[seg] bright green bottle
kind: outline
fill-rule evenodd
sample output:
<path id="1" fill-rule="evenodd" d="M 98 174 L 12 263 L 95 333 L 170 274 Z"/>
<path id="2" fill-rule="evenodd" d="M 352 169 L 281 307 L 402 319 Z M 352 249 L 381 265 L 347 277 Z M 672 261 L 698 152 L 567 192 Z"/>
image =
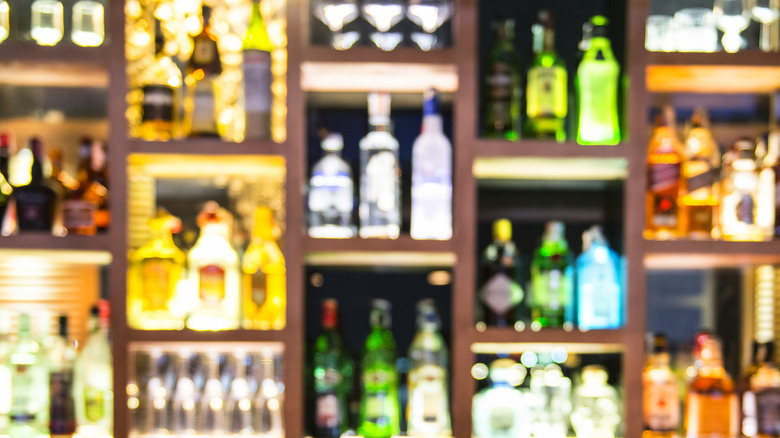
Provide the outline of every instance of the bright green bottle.
<path id="1" fill-rule="evenodd" d="M 531 267 L 532 293 L 530 306 L 533 325 L 541 327 L 562 327 L 567 323 L 573 323 L 574 319 L 573 286 L 573 270 L 572 259 L 564 233 L 564 224 L 557 221 L 547 222 L 541 245 L 536 251 L 532 260 Z"/>
<path id="2" fill-rule="evenodd" d="M 394 338 L 390 330 L 391 320 L 390 313 L 391 305 L 387 300 L 375 299 L 372 303 L 372 309 L 370 315 L 371 332 L 366 340 L 361 365 L 361 395 L 358 434 L 366 438 L 389 438 L 394 435 L 400 434 L 400 407 L 398 395 L 398 374 L 395 367 L 396 355 L 396 348 Z"/>
<path id="3" fill-rule="evenodd" d="M 539 13 L 539 22 L 533 26 L 535 59 L 528 71 L 527 88 L 526 94 L 527 100 L 526 111 L 527 115 L 526 124 L 527 137 L 531 138 L 555 140 L 561 142 L 566 140 L 565 122 L 568 110 L 567 72 L 564 61 L 555 51 L 554 26 L 554 19 L 551 11 L 542 9 Z"/>
<path id="4" fill-rule="evenodd" d="M 597 144 L 604 145 L 614 145 L 620 142 L 620 133 L 618 117 L 618 97 L 619 67 L 611 48 L 611 43 L 607 36 L 607 19 L 602 16 L 591 17 L 592 33 L 589 46 L 586 50 L 578 67 L 576 79 L 579 108 L 577 143 L 589 145 Z"/>

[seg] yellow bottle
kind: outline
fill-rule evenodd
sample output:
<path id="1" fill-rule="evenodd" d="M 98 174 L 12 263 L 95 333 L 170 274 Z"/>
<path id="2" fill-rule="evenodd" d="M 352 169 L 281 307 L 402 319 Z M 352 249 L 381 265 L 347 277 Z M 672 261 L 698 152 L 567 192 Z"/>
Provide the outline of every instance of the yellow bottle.
<path id="1" fill-rule="evenodd" d="M 245 252 L 242 265 L 243 285 L 243 327 L 249 329 L 274 330 L 284 329 L 286 323 L 286 269 L 284 257 L 274 233 L 274 223 L 272 210 L 266 207 L 258 207 L 256 211 L 253 231 L 251 241 Z"/>

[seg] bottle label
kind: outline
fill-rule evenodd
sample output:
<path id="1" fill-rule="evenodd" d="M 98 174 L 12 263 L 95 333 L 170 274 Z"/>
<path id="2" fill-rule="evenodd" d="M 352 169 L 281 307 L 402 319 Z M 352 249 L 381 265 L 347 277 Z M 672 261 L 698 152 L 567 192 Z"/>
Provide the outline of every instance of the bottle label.
<path id="1" fill-rule="evenodd" d="M 409 407 L 410 413 L 410 417 L 419 418 L 423 423 L 436 424 L 445 419 L 439 417 L 447 410 L 446 404 L 445 387 L 446 371 L 442 367 L 432 364 L 426 364 L 412 370 L 409 375 L 410 385 Z M 410 412 L 414 410 L 420 410 L 420 415 Z"/>
<path id="2" fill-rule="evenodd" d="M 535 67 L 529 70 L 528 77 L 528 95 L 529 117 L 561 117 L 566 115 L 566 90 L 565 86 L 567 81 L 565 69 L 554 67 Z"/>
<path id="3" fill-rule="evenodd" d="M 716 179 L 716 174 L 714 169 L 705 160 L 694 160 L 686 163 L 684 168 L 686 177 L 686 183 L 687 195 L 699 199 L 705 199 L 712 195 L 712 187 Z"/>
<path id="4" fill-rule="evenodd" d="M 756 412 L 757 418 L 758 432 L 765 435 L 776 436 L 780 435 L 780 389 L 776 388 L 768 388 L 756 391 L 755 396 L 757 408 Z"/>
<path id="5" fill-rule="evenodd" d="M 269 276 L 261 269 L 257 269 L 251 276 L 251 295 L 252 301 L 259 309 L 266 301 L 268 294 L 267 295 Z"/>
<path id="6" fill-rule="evenodd" d="M 563 272 L 558 269 L 550 270 L 539 272 L 534 276 L 533 285 L 533 290 L 534 302 L 536 306 L 552 311 L 559 311 L 567 301 L 568 289 L 568 283 Z"/>
<path id="7" fill-rule="evenodd" d="M 174 97 L 174 88 L 169 86 L 161 85 L 147 85 L 142 88 L 143 97 L 142 106 L 142 121 L 159 121 L 172 122 L 174 117 L 173 113 Z"/>
<path id="8" fill-rule="evenodd" d="M 688 428 L 688 436 L 724 436 L 722 437 L 734 436 L 736 431 L 736 421 L 737 403 L 735 395 L 721 394 L 707 394 L 689 393 L 688 398 Z"/>
<path id="9" fill-rule="evenodd" d="M 740 198 L 736 205 L 736 215 L 737 219 L 740 223 L 747 224 L 751 225 L 755 223 L 755 201 L 753 197 L 748 193 L 744 193 Z"/>
<path id="10" fill-rule="evenodd" d="M 367 421 L 379 425 L 387 425 L 390 421 L 390 413 L 388 407 L 389 398 L 385 392 L 381 391 L 378 391 L 366 396 L 365 401 L 365 416 Z"/>
<path id="11" fill-rule="evenodd" d="M 218 57 L 218 54 L 216 42 L 209 39 L 205 39 L 195 38 L 193 41 L 194 44 L 191 59 L 192 64 L 199 66 L 206 66 L 210 64 L 215 63 Z"/>
<path id="12" fill-rule="evenodd" d="M 512 93 L 512 69 L 510 65 L 504 62 L 496 62 L 492 64 L 492 72 L 487 76 L 486 80 L 489 96 L 492 102 L 502 101 L 507 103 L 511 99 Z"/>
<path id="13" fill-rule="evenodd" d="M 51 230 L 53 223 L 53 208 L 55 200 L 54 193 L 46 191 L 15 190 L 16 204 L 18 224 L 20 229 L 37 230 Z"/>
<path id="14" fill-rule="evenodd" d="M 87 386 L 84 390 L 85 416 L 90 422 L 96 422 L 103 418 L 106 414 L 105 407 L 104 391 L 102 389 L 91 386 Z"/>
<path id="15" fill-rule="evenodd" d="M 199 296 L 203 302 L 211 305 L 218 304 L 225 298 L 225 271 L 220 266 L 214 265 L 207 265 L 200 268 L 199 273 Z"/>
<path id="16" fill-rule="evenodd" d="M 483 286 L 480 292 L 482 300 L 492 312 L 498 315 L 504 315 L 516 305 L 517 301 L 513 291 L 517 286 L 515 282 L 508 276 L 504 273 L 500 272 L 493 276 Z"/>
<path id="17" fill-rule="evenodd" d="M 331 174 L 321 171 L 313 173 L 310 184 L 311 187 L 309 195 L 309 209 L 313 212 L 325 212 L 330 209 L 334 209 L 338 212 L 351 213 L 353 209 L 353 183 L 348 173 L 343 171 Z"/>
<path id="18" fill-rule="evenodd" d="M 681 166 L 679 163 L 653 163 L 648 166 L 649 177 L 648 180 L 648 188 L 651 192 L 659 194 L 662 193 L 667 194 L 676 193 L 680 178 Z"/>
<path id="19" fill-rule="evenodd" d="M 170 274 L 175 266 L 172 260 L 160 258 L 150 258 L 142 261 L 142 272 L 143 284 L 141 293 L 143 297 L 143 311 L 153 311 L 168 310 L 168 304 L 175 286 L 171 282 L 171 278 Z"/>
<path id="20" fill-rule="evenodd" d="M 271 87 L 272 78 L 271 71 L 271 53 L 260 50 L 243 50 L 244 64 L 243 63 L 244 74 L 245 100 L 245 109 L 247 113 L 266 113 L 270 111 L 272 98 Z"/>
<path id="21" fill-rule="evenodd" d="M 339 426 L 340 422 L 339 402 L 337 396 L 334 394 L 324 394 L 317 397 L 315 420 L 317 427 L 333 428 Z"/>
<path id="22" fill-rule="evenodd" d="M 373 155 L 368 161 L 366 165 L 366 199 L 370 202 L 376 204 L 377 209 L 384 212 L 391 212 L 396 210 L 396 160 L 394 154 L 388 151 L 383 151 Z"/>
<path id="23" fill-rule="evenodd" d="M 508 433 L 513 429 L 515 420 L 515 411 L 512 407 L 506 406 L 495 406 L 490 412 L 489 418 L 490 430 L 501 433 Z"/>
<path id="24" fill-rule="evenodd" d="M 680 419 L 680 408 L 678 400 L 678 389 L 676 383 L 672 380 L 658 382 L 656 381 L 646 381 L 643 387 L 643 407 L 645 427 L 649 430 L 656 431 L 673 431 L 677 429 Z"/>
<path id="25" fill-rule="evenodd" d="M 66 371 L 59 371 L 50 373 L 50 407 L 49 411 L 50 425 L 50 432 L 53 434 L 71 434 L 75 432 L 76 426 L 74 408 L 74 401 L 72 395 L 72 380 L 73 376 L 72 372 Z"/>
<path id="26" fill-rule="evenodd" d="M 81 199 L 65 201 L 63 208 L 63 224 L 68 231 L 73 232 L 80 230 L 96 229 L 95 218 L 95 213 L 98 207 L 92 202 Z"/>
<path id="27" fill-rule="evenodd" d="M 193 104 L 191 120 L 191 131 L 194 133 L 211 134 L 217 134 L 214 84 L 207 78 L 196 82 L 193 92 Z"/>

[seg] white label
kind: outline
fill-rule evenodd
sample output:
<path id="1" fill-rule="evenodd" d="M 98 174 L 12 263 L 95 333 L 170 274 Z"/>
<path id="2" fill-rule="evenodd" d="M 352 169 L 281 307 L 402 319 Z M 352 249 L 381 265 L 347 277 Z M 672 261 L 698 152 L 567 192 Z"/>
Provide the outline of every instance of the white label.
<path id="1" fill-rule="evenodd" d="M 263 113 L 270 111 L 271 103 L 271 84 L 272 80 L 271 69 L 271 58 L 269 52 L 258 50 L 247 50 L 243 51 L 244 59 L 245 104 L 246 113 L 258 112 Z"/>

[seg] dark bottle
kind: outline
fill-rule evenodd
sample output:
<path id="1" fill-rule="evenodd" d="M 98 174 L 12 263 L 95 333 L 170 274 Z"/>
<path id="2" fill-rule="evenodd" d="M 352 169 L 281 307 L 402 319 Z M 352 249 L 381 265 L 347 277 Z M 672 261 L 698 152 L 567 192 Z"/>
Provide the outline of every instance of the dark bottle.
<path id="1" fill-rule="evenodd" d="M 63 202 L 63 225 L 69 234 L 83 234 L 90 235 L 96 232 L 95 218 L 96 204 L 92 202 L 85 196 L 89 188 L 90 183 L 89 178 L 92 151 L 92 139 L 86 137 L 81 140 L 78 153 L 79 161 L 77 171 L 77 178 L 78 184 L 75 190 L 71 191 Z"/>
<path id="2" fill-rule="evenodd" d="M 108 158 L 107 144 L 102 141 L 93 141 L 91 144 L 90 164 L 88 176 L 89 185 L 85 194 L 85 198 L 96 205 L 95 216 L 95 226 L 99 232 L 106 231 L 110 224 L 111 219 L 110 214 L 110 202 L 109 179 L 107 158 Z"/>
<path id="3" fill-rule="evenodd" d="M 481 271 L 479 295 L 481 314 L 481 321 L 489 325 L 502 327 L 514 325 L 518 318 L 518 307 L 521 303 L 523 298 L 523 291 L 518 281 L 519 263 L 517 249 L 511 239 L 512 235 L 511 222 L 506 219 L 499 219 L 493 225 L 493 231 L 494 241 L 485 249 L 481 263 Z"/>
<path id="4" fill-rule="evenodd" d="M 222 72 L 222 66 L 218 47 L 217 38 L 211 25 L 211 7 L 203 5 L 201 14 L 203 22 L 202 31 L 192 39 L 193 49 L 192 54 L 186 66 L 185 84 L 187 88 L 187 96 L 185 100 L 185 129 L 189 137 L 218 137 L 216 98 L 217 92 L 217 85 L 216 81 Z"/>
<path id="5" fill-rule="evenodd" d="M 495 40 L 488 56 L 483 96 L 484 136 L 490 138 L 504 138 L 510 140 L 515 140 L 519 139 L 522 89 L 520 85 L 519 58 L 513 42 L 515 22 L 512 18 L 496 19 L 492 24 L 495 34 Z"/>
<path id="6" fill-rule="evenodd" d="M 73 365 L 76 354 L 73 343 L 69 338 L 68 329 L 68 318 L 65 314 L 58 317 L 59 335 L 48 353 L 50 393 L 49 414 L 49 427 L 51 435 L 70 435 L 76 432 L 75 405 L 73 394 Z"/>
<path id="7" fill-rule="evenodd" d="M 44 182 L 42 165 L 43 147 L 40 138 L 34 137 L 29 142 L 33 157 L 30 183 L 16 188 L 12 196 L 15 202 L 17 226 L 20 231 L 51 231 L 53 226 L 56 207 L 56 192 Z"/>
<path id="8" fill-rule="evenodd" d="M 774 341 L 761 342 L 753 341 L 753 361 L 745 373 L 741 383 L 743 392 L 742 401 L 742 432 L 744 436 L 775 437 L 780 436 L 780 371 L 774 364 Z"/>

